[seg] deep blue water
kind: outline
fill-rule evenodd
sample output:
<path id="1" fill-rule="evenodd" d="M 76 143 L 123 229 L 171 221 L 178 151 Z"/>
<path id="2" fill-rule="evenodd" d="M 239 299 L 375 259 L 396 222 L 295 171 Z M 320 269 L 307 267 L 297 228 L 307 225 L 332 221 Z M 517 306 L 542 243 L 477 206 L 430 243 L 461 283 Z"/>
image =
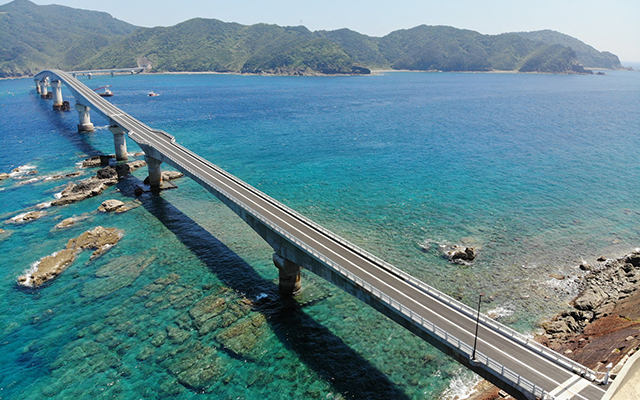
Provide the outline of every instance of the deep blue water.
<path id="1" fill-rule="evenodd" d="M 479 291 L 489 295 L 482 309 L 523 332 L 536 332 L 540 322 L 563 308 L 576 290 L 571 279 L 557 280 L 549 274 L 577 276 L 579 262 L 595 263 L 596 256 L 614 257 L 640 245 L 639 149 L 640 141 L 640 72 L 609 72 L 604 76 L 493 74 L 398 73 L 366 77 L 270 77 L 219 75 L 155 75 L 96 77 L 86 83 L 94 88 L 109 83 L 116 94 L 110 101 L 152 127 L 167 130 L 180 143 L 344 237 L 445 292 L 472 304 Z M 434 349 L 354 299 L 310 274 L 303 275 L 303 293 L 293 302 L 279 298 L 270 248 L 217 200 L 187 178 L 177 181 L 179 189 L 135 198 L 133 189 L 146 173 L 145 168 L 98 196 L 73 205 L 46 208 L 47 216 L 26 224 L 2 223 L 0 301 L 0 398 L 67 398 L 364 399 L 435 399 L 452 395 L 449 389 L 468 384 L 472 377 Z M 80 170 L 76 164 L 88 155 L 114 152 L 106 122 L 93 115 L 96 133 L 77 134 L 77 112 L 52 112 L 51 102 L 38 99 L 31 79 L 0 81 L 0 173 L 25 165 L 37 168 L 37 174 L 17 176 L 0 182 L 0 217 L 3 222 L 52 199 L 69 180 L 44 181 L 43 177 Z M 19 289 L 16 279 L 40 259 L 64 248 L 68 240 L 98 225 L 124 230 L 123 240 L 101 257 L 91 261 L 84 253 L 52 284 L 36 290 Z M 479 258 L 470 266 L 451 264 L 440 256 L 438 245 L 467 244 L 479 248 Z M 208 295 L 227 304 L 217 326 L 206 331 L 194 315 Z M 94 210 L 109 197 L 140 205 L 124 214 L 100 214 Z M 61 219 L 76 216 L 80 220 L 67 231 L 53 228 Z M 82 170 L 84 179 L 96 170 Z M 162 96 L 147 97 L 151 89 Z M 129 151 L 139 151 L 131 141 Z"/>

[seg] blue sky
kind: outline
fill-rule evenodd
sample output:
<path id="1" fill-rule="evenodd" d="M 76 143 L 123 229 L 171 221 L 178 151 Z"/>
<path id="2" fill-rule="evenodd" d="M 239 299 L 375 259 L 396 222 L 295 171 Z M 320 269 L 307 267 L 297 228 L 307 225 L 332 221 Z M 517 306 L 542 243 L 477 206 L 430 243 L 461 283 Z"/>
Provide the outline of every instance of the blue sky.
<path id="1" fill-rule="evenodd" d="M 38 4 L 59 4 L 77 8 L 105 11 L 117 18 L 138 26 L 170 26 L 194 17 L 215 18 L 223 21 L 250 24 L 261 22 L 282 25 L 303 25 L 312 30 L 329 30 L 347 28 L 372 36 L 383 36 L 394 30 L 410 28 L 421 24 L 434 25 L 445 25 L 474 30 L 488 35 L 506 32 L 551 29 L 573 36 L 601 50 L 611 51 L 619 56 L 622 61 L 640 62 L 640 0 L 395 0 L 391 1 L 339 0 L 183 0 L 175 1 L 153 0 L 31 0 Z"/>

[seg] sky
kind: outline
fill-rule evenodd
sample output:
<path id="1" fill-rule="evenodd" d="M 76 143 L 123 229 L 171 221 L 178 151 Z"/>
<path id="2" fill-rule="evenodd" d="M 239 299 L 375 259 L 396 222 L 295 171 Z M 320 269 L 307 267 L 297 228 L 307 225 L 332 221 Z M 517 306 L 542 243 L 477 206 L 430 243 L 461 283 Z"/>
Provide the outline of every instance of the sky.
<path id="1" fill-rule="evenodd" d="M 72 7 L 106 12 L 119 19 L 135 25 L 147 27 L 160 26 L 170 26 L 196 17 L 211 18 L 244 24 L 266 23 L 288 26 L 304 25 L 311 30 L 331 30 L 346 28 L 372 36 L 383 36 L 395 30 L 412 28 L 418 25 L 446 25 L 458 28 L 474 30 L 484 34 L 552 29 L 577 38 L 601 51 L 609 51 L 619 56 L 622 61 L 640 63 L 640 0 L 396 0 L 379 1 L 365 0 L 179 0 L 175 1 L 157 0 L 30 0 L 37 4 L 58 4 Z"/>

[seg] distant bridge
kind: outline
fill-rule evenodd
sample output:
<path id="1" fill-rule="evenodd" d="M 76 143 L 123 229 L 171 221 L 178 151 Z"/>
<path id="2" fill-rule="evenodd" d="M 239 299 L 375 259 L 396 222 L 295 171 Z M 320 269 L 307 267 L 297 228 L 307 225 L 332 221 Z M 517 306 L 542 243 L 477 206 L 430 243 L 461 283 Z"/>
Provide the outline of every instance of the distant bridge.
<path id="1" fill-rule="evenodd" d="M 138 74 L 145 71 L 145 67 L 138 67 L 134 68 L 107 69 L 92 70 L 78 71 L 67 72 L 74 77 L 81 76 L 79 75 L 87 76 L 90 78 L 94 75 L 103 75 L 110 74 L 112 77 L 116 74 Z"/>
<path id="2" fill-rule="evenodd" d="M 283 293 L 295 293 L 300 287 L 300 268 L 304 267 L 358 298 L 425 340 L 473 371 L 518 399 L 600 400 L 606 392 L 597 381 L 595 372 L 545 347 L 442 293 L 347 241 L 175 142 L 174 137 L 160 130 L 152 129 L 108 102 L 68 73 L 57 70 L 46 70 L 35 76 L 37 90 L 46 99 L 49 87 L 53 89 L 54 109 L 62 103 L 61 83 L 65 84 L 74 97 L 79 115 L 78 131 L 94 130 L 90 118 L 90 108 L 107 120 L 114 139 L 117 160 L 127 159 L 126 137 L 136 142 L 144 152 L 148 165 L 150 186 L 155 189 L 161 186 L 161 163 L 167 163 L 196 181 L 234 211 L 274 249 L 273 261 L 279 270 L 279 287 Z M 473 345 L 477 330 L 477 350 Z"/>

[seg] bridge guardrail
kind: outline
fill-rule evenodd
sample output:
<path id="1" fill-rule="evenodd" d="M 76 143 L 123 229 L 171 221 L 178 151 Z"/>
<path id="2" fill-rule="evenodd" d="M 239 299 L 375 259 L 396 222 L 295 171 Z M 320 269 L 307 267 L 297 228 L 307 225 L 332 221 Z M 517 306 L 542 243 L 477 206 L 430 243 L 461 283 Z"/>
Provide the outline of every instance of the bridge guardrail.
<path id="1" fill-rule="evenodd" d="M 421 328 L 431 332 L 441 341 L 449 346 L 457 349 L 470 358 L 473 351 L 472 347 L 426 319 L 401 304 L 367 282 L 316 250 L 308 246 L 285 230 L 274 224 L 261 214 L 223 189 L 214 184 L 209 182 L 212 187 L 222 195 L 240 206 L 266 226 L 283 236 L 309 255 L 353 282 L 371 295 L 379 299 L 392 308 L 398 310 L 400 314 L 418 324 Z M 520 375 L 512 371 L 503 365 L 480 352 L 476 351 L 476 362 L 485 366 L 489 371 L 508 380 L 513 386 L 542 399 L 552 398 L 546 391 Z M 209 181 L 196 172 L 174 160 L 172 161 L 205 183 Z"/>
<path id="2" fill-rule="evenodd" d="M 185 148 L 180 146 L 187 152 L 211 166 L 251 191 L 298 218 L 335 241 L 369 259 L 408 282 L 418 289 L 444 303 L 475 320 L 477 316 L 476 310 L 436 289 L 361 248 L 337 235 L 292 209 L 255 188 L 212 163 Z M 593 381 L 597 378 L 596 372 L 544 346 L 530 338 L 482 314 L 479 320 L 483 325 L 504 336 L 508 337 L 538 354 L 575 373 Z"/>
<path id="3" fill-rule="evenodd" d="M 337 242 L 379 265 L 412 285 L 416 288 L 457 310 L 471 318 L 476 318 L 477 314 L 476 310 L 456 300 L 408 274 L 365 250 L 344 239 L 276 200 L 196 154 L 175 143 L 175 137 L 161 130 L 150 128 L 142 124 L 146 128 L 169 139 L 173 144 L 185 152 L 205 163 L 249 190 L 301 220 L 310 226 Z M 590 379 L 595 380 L 597 376 L 595 372 L 579 364 L 574 361 L 547 348 L 514 330 L 481 314 L 479 321 L 485 326 L 511 339 L 563 367 Z M 71 81 L 71 76 L 64 71 L 52 70 L 45 70 L 37 75 L 51 73 L 63 79 Z M 121 115 L 110 115 L 106 115 L 110 117 L 118 117 Z"/>

